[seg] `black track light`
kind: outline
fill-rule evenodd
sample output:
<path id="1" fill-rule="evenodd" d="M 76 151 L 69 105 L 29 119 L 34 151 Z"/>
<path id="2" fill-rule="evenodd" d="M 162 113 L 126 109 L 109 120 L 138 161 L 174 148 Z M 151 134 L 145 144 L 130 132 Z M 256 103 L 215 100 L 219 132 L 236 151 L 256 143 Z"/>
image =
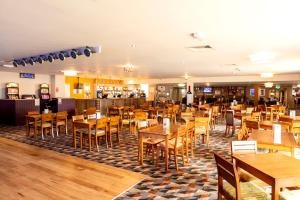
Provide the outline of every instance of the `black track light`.
<path id="1" fill-rule="evenodd" d="M 15 59 L 12 63 L 14 67 L 17 67 L 18 65 L 18 63 Z"/>
<path id="2" fill-rule="evenodd" d="M 88 47 L 86 47 L 83 52 L 85 56 L 90 57 L 92 53 L 91 49 Z"/>
<path id="3" fill-rule="evenodd" d="M 24 59 L 22 59 L 18 62 L 21 64 L 19 65 L 26 66 L 26 63 Z"/>
<path id="4" fill-rule="evenodd" d="M 48 60 L 51 64 L 54 60 L 54 58 L 52 54 L 49 54 L 48 56 Z"/>
<path id="5" fill-rule="evenodd" d="M 60 52 L 58 55 L 59 58 L 62 62 L 65 58 L 64 52 Z"/>
<path id="6" fill-rule="evenodd" d="M 42 56 L 38 56 L 40 57 L 37 57 L 37 62 L 41 64 L 43 63 L 43 61 Z"/>
<path id="7" fill-rule="evenodd" d="M 34 65 L 35 63 L 34 58 L 32 57 L 27 60 L 27 61 L 30 65 Z"/>
<path id="8" fill-rule="evenodd" d="M 74 59 L 76 59 L 78 54 L 78 50 L 74 49 L 73 48 L 70 52 L 70 56 Z"/>

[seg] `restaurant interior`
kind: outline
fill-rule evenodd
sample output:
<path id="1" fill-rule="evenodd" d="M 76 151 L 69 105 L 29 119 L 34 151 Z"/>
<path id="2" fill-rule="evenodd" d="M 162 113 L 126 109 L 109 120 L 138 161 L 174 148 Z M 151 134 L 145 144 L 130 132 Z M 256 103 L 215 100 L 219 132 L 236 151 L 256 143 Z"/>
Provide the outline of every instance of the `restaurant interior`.
<path id="1" fill-rule="evenodd" d="M 27 199 L 33 200 L 50 199 L 113 199 L 117 200 L 134 199 L 193 199 L 300 200 L 300 81 L 300 29 L 298 25 L 300 2 L 291 0 L 258 0 L 246 1 L 228 0 L 152 1 L 140 0 L 118 1 L 91 0 L 87 1 L 73 0 L 53 0 L 33 1 L 1 0 L 0 9 L 0 200 Z"/>

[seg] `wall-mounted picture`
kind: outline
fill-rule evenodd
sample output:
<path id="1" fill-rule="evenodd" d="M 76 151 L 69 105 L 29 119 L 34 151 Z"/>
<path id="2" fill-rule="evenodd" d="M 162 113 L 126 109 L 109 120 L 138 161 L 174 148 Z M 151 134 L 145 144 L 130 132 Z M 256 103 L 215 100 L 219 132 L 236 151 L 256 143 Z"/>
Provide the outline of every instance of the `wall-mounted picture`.
<path id="1" fill-rule="evenodd" d="M 250 88 L 250 96 L 253 97 L 254 95 L 254 90 L 255 92 L 254 88 Z"/>
<path id="2" fill-rule="evenodd" d="M 265 96 L 265 89 L 259 89 L 259 96 Z"/>

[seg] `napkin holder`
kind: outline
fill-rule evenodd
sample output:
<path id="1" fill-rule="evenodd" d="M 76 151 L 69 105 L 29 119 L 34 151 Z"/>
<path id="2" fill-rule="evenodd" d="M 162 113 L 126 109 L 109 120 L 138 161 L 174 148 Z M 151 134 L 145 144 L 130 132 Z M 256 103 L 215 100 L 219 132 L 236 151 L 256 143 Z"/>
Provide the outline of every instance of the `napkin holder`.
<path id="1" fill-rule="evenodd" d="M 163 129 L 168 130 L 170 129 L 170 119 L 168 118 L 163 118 Z"/>
<path id="2" fill-rule="evenodd" d="M 273 124 L 274 141 L 274 144 L 281 144 L 281 125 L 279 124 Z"/>

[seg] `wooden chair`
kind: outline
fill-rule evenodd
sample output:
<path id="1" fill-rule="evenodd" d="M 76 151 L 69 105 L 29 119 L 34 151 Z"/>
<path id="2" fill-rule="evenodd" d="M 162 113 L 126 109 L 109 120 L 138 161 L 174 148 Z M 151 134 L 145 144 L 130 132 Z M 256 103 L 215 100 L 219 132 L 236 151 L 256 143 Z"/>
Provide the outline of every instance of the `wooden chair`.
<path id="1" fill-rule="evenodd" d="M 113 116 L 110 118 L 109 127 L 109 135 L 108 135 L 110 142 L 111 148 L 112 146 L 112 134 L 116 134 L 117 138 L 117 141 L 120 142 L 119 131 L 120 133 L 120 117 L 118 116 Z"/>
<path id="2" fill-rule="evenodd" d="M 246 113 L 247 115 L 251 115 L 254 109 L 254 107 L 247 107 L 246 109 Z"/>
<path id="3" fill-rule="evenodd" d="M 237 139 L 240 140 L 247 140 L 249 136 L 248 130 L 244 124 L 240 129 L 237 135 Z"/>
<path id="4" fill-rule="evenodd" d="M 215 125 L 221 117 L 220 107 L 218 106 L 212 106 L 212 113 L 213 123 L 213 127 L 215 127 Z"/>
<path id="5" fill-rule="evenodd" d="M 235 131 L 235 130 L 237 126 L 234 122 L 235 121 L 234 118 L 234 111 L 232 110 L 227 110 L 225 116 L 226 124 L 225 135 L 226 137 L 229 132 L 230 132 L 230 128 L 232 128 L 232 136 L 234 135 Z"/>
<path id="6" fill-rule="evenodd" d="M 192 158 L 194 158 L 194 154 L 195 140 L 195 122 L 188 122 L 186 126 L 186 137 L 184 137 L 184 142 L 186 153 L 186 157 L 188 163 L 189 161 L 189 147 L 190 145 L 191 154 Z"/>
<path id="7" fill-rule="evenodd" d="M 41 119 L 40 123 L 37 124 L 38 129 L 42 130 L 41 131 L 43 141 L 44 139 L 44 129 L 49 129 L 51 130 L 51 134 L 54 139 L 53 126 L 53 117 L 52 113 L 46 113 L 48 114 L 43 114 L 41 115 Z"/>
<path id="8" fill-rule="evenodd" d="M 96 121 L 96 125 L 95 129 L 91 130 L 91 134 L 95 140 L 96 148 L 97 146 L 97 150 L 99 153 L 99 142 L 98 138 L 101 137 L 105 137 L 106 147 L 107 149 L 108 147 L 108 142 L 107 127 L 108 119 L 106 118 L 101 118 Z M 80 147 L 82 150 L 82 146 L 83 134 L 86 134 L 86 138 L 87 136 L 87 132 L 81 132 L 80 135 Z"/>
<path id="9" fill-rule="evenodd" d="M 56 129 L 56 135 L 58 136 L 59 131 L 59 127 L 64 126 L 65 128 L 65 134 L 68 135 L 67 124 L 67 115 L 68 115 L 66 111 L 61 111 L 63 112 L 57 112 L 55 118 L 53 122 L 53 124 Z"/>
<path id="10" fill-rule="evenodd" d="M 135 115 L 134 121 L 135 125 L 135 129 L 134 129 L 135 131 L 133 132 L 135 132 L 140 129 L 143 128 L 149 127 L 148 126 L 148 116 L 146 112 L 136 112 Z"/>
<path id="11" fill-rule="evenodd" d="M 183 164 L 183 166 L 185 165 L 184 154 L 184 143 L 183 141 L 186 136 L 186 127 L 184 126 L 182 126 L 178 128 L 178 130 L 175 135 L 175 138 L 169 140 L 168 146 L 169 156 L 170 154 L 169 159 L 171 159 L 171 154 L 175 155 L 174 156 L 175 167 L 178 172 L 178 160 L 177 158 L 179 149 L 181 152 L 181 156 Z M 165 150 L 165 143 L 163 142 L 158 145 L 158 148 L 163 151 Z M 157 159 L 159 156 L 159 151 L 157 151 Z"/>
<path id="12" fill-rule="evenodd" d="M 27 136 L 31 135 L 30 134 L 30 130 L 33 129 L 34 129 L 35 126 L 34 125 L 35 121 L 29 120 L 27 119 L 26 123 L 27 129 Z M 41 114 L 37 111 L 31 111 L 27 112 L 28 117 L 29 116 L 33 115 L 37 115 Z M 39 119 L 38 123 L 40 121 Z"/>
<path id="13" fill-rule="evenodd" d="M 121 121 L 121 128 L 122 132 L 123 130 L 124 125 L 128 125 L 130 134 L 134 134 L 134 131 L 132 130 L 132 126 L 134 123 L 134 113 L 130 111 L 130 108 L 124 107 L 123 113 Z"/>
<path id="14" fill-rule="evenodd" d="M 195 120 L 195 134 L 201 136 L 202 136 L 202 142 L 208 145 L 209 143 L 209 132 L 210 128 L 209 121 L 209 117 L 196 117 Z"/>
<path id="15" fill-rule="evenodd" d="M 86 109 L 86 114 L 85 112 L 86 116 L 91 115 L 97 114 L 96 113 L 96 107 L 90 107 Z"/>
<path id="16" fill-rule="evenodd" d="M 247 120 L 247 119 L 243 122 L 245 123 L 245 128 L 246 126 L 248 133 L 250 132 L 251 134 L 252 130 L 257 130 L 261 127 L 259 127 L 259 122 L 255 120 Z"/>
<path id="17" fill-rule="evenodd" d="M 84 120 L 84 115 L 74 115 L 76 116 L 72 116 L 72 122 L 80 120 Z M 77 133 L 80 134 L 82 132 L 86 132 L 86 130 L 81 128 L 76 128 L 76 135 Z M 74 131 L 74 125 L 73 127 L 73 133 Z M 75 136 L 74 134 L 73 137 Z"/>
<path id="18" fill-rule="evenodd" d="M 226 160 L 218 154 L 214 153 L 214 155 L 217 167 L 218 175 L 218 200 L 222 200 L 224 196 L 226 200 L 227 199 L 234 199 L 238 200 L 245 199 L 267 199 L 269 198 L 267 193 L 265 192 L 260 188 L 254 184 L 250 182 L 240 182 L 240 178 L 236 168 L 235 163 L 232 163 Z M 222 181 L 225 180 L 226 182 Z"/>
<path id="19" fill-rule="evenodd" d="M 261 121 L 261 112 L 252 112 L 251 117 L 253 119 L 257 121 Z"/>
<path id="20" fill-rule="evenodd" d="M 279 116 L 279 119 L 278 120 L 281 125 L 284 129 L 286 129 L 287 132 L 290 132 L 292 130 L 293 124 L 293 119 L 287 116 L 288 117 L 283 116 Z"/>

